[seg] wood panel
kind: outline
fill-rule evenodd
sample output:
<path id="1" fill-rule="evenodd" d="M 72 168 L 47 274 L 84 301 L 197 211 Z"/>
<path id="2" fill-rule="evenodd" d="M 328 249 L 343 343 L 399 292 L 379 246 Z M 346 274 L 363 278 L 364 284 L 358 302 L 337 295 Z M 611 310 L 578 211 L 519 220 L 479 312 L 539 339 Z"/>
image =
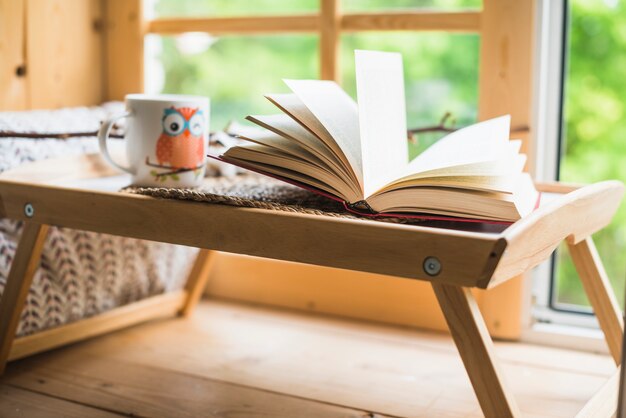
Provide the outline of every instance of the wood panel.
<path id="1" fill-rule="evenodd" d="M 511 127 L 528 127 L 530 133 L 523 135 L 523 152 L 529 152 L 534 132 L 531 125 L 532 59 L 532 52 L 534 32 L 534 5 L 536 0 L 483 0 L 483 8 L 480 19 L 480 33 L 481 37 L 479 69 L 479 94 L 478 115 L 479 121 L 506 114 L 512 114 Z M 521 333 L 521 327 L 523 310 L 524 278 L 520 276 L 484 293 L 481 306 L 485 306 L 485 319 L 491 331 L 496 328 L 507 338 L 518 338 Z M 531 160 L 528 165 L 532 168 Z"/>
<path id="2" fill-rule="evenodd" d="M 421 11 L 402 11 L 400 12 L 393 12 L 346 14 L 341 17 L 341 30 L 346 31 L 429 31 L 464 32 L 480 32 L 480 27 L 481 11 L 447 12 Z"/>
<path id="3" fill-rule="evenodd" d="M 479 121 L 509 113 L 512 117 L 511 126 L 521 126 L 530 127 L 531 134 L 533 134 L 531 123 L 531 102 L 532 82 L 534 14 L 535 0 L 484 0 L 482 13 L 480 18 L 481 32 L 479 87 Z"/>
<path id="4" fill-rule="evenodd" d="M 82 340 L 150 320 L 169 317 L 176 315 L 188 297 L 185 291 L 177 291 L 151 297 L 126 305 L 122 306 L 92 317 L 16 339 L 11 349 L 9 359 L 13 360 Z"/>
<path id="5" fill-rule="evenodd" d="M 53 416 L 68 418 L 103 418 L 120 417 L 121 415 L 68 401 L 61 400 L 34 392 L 6 385 L 0 386 L 0 416 L 6 417 L 49 418 Z"/>
<path id="6" fill-rule="evenodd" d="M 268 16 L 257 16 L 182 18 L 160 18 L 147 22 L 147 32 L 170 35 L 196 31 L 217 34 L 279 33 L 290 32 L 313 32 L 320 31 L 320 36 L 332 35 L 340 30 L 348 32 L 361 31 L 422 31 L 479 32 L 481 27 L 480 22 L 480 11 L 444 12 L 407 10 L 400 12 L 355 13 L 340 13 L 338 7 L 341 0 L 322 0 L 320 15 L 312 14 Z"/>
<path id="7" fill-rule="evenodd" d="M 42 184 L 52 184 L 61 182 L 74 181 L 82 179 L 90 179 L 105 176 L 114 176 L 119 174 L 119 171 L 106 162 L 100 154 L 85 154 L 83 155 L 71 155 L 63 157 L 46 159 L 31 163 L 22 164 L 4 172 L 0 173 L 0 180 L 7 180 L 24 181 Z"/>
<path id="8" fill-rule="evenodd" d="M 25 0 L 0 0 L 0 56 L 2 60 L 0 67 L 0 111 L 15 110 L 25 110 L 28 106 L 26 75 L 18 70 L 26 71 L 25 40 Z"/>
<path id="9" fill-rule="evenodd" d="M 100 104 L 104 99 L 103 76 L 103 48 L 101 32 L 102 16 L 102 4 L 100 0 L 27 0 L 26 23 L 27 28 L 26 47 L 27 62 L 29 107 L 33 109 L 94 105 Z"/>
<path id="10" fill-rule="evenodd" d="M 341 77 L 340 68 L 340 0 L 321 0 L 320 23 L 320 72 L 321 70 L 320 78 L 340 82 Z"/>
<path id="11" fill-rule="evenodd" d="M 584 186 L 584 184 L 579 184 L 559 182 L 553 181 L 555 182 L 535 182 L 535 188 L 540 192 L 545 193 L 549 193 L 566 194 L 576 190 Z"/>
<path id="12" fill-rule="evenodd" d="M 429 283 L 402 279 L 396 277 L 271 260 L 225 253 L 220 253 L 213 270 L 211 280 L 207 288 L 207 294 L 212 297 L 243 301 L 305 311 L 312 313 L 321 313 L 440 331 L 447 331 L 447 327 Z"/>
<path id="13" fill-rule="evenodd" d="M 348 219 L 220 205 L 209 205 L 197 202 L 152 198 L 147 196 L 15 183 L 3 181 L 2 188 L 5 216 L 15 219 L 24 219 L 23 206 L 27 201 L 34 205 L 38 222 L 78 229 L 250 255 L 425 280 L 430 280 L 422 268 L 423 260 L 429 256 L 438 257 L 443 267 L 434 280 L 472 287 L 480 283 L 485 284 L 496 265 L 490 261 L 499 259 L 504 249 L 496 235 L 475 232 L 457 231 L 355 219 Z"/>
<path id="14" fill-rule="evenodd" d="M 319 29 L 319 17 L 315 14 L 302 14 L 304 15 L 266 16 L 261 16 L 198 18 L 163 18 L 147 22 L 147 32 L 165 35 L 172 35 L 187 32 L 207 32 L 213 34 L 239 34 L 262 33 L 273 33 L 312 32 Z"/>
<path id="15" fill-rule="evenodd" d="M 12 384 L 82 404 L 87 404 L 129 416 L 168 417 L 191 418 L 205 416 L 218 417 L 274 417 L 278 418 L 305 417 L 366 417 L 366 412 L 294 397 L 206 378 L 201 376 L 169 370 L 161 365 L 146 365 L 85 353 L 79 351 L 70 356 L 66 353 L 56 353 L 24 362 L 13 369 L 7 380 Z"/>
<path id="16" fill-rule="evenodd" d="M 495 338 L 510 340 L 515 340 L 519 338 L 522 332 L 523 324 L 521 315 L 523 311 L 524 297 L 523 291 L 525 285 L 523 275 L 507 281 L 487 291 L 480 290 L 476 290 L 475 295 L 478 301 L 479 306 L 490 334 Z"/>
<path id="17" fill-rule="evenodd" d="M 181 315 L 186 316 L 190 315 L 201 298 L 211 273 L 213 265 L 218 255 L 215 251 L 200 249 L 197 255 L 192 268 L 187 278 L 185 289 L 187 297 L 180 311 Z"/>
<path id="18" fill-rule="evenodd" d="M 136 416 L 154 416 L 155 405 L 163 405 L 163 415 L 171 416 L 171 405 L 181 406 L 181 415 L 185 416 L 201 407 L 203 397 L 211 395 L 209 389 L 214 388 L 225 401 L 214 400 L 216 414 L 240 387 L 246 387 L 358 411 L 357 417 L 380 413 L 400 417 L 478 418 L 483 416 L 451 338 L 443 333 L 429 333 L 397 327 L 380 326 L 353 321 L 222 303 L 202 302 L 190 319 L 162 321 L 146 324 L 9 365 L 6 383 L 55 395 L 70 396 L 78 402 L 96 400 L 101 407 L 132 409 Z M 495 343 L 495 349 L 525 417 L 540 418 L 572 417 L 615 370 L 610 356 L 514 343 Z M 237 386 L 210 386 L 206 380 L 232 384 Z M 151 376 L 150 380 L 136 381 L 144 371 Z M 242 414 L 249 409 L 240 404 Z M 72 384 L 73 378 L 82 384 Z"/>
<path id="19" fill-rule="evenodd" d="M 105 30 L 104 34 L 106 70 L 105 74 L 106 100 L 123 100 L 126 94 L 144 92 L 144 36 L 146 32 L 143 17 L 142 0 L 104 0 Z"/>
<path id="20" fill-rule="evenodd" d="M 492 281 L 488 286 L 494 286 L 512 276 L 524 273 L 546 259 L 559 244 L 567 237 L 568 242 L 576 244 L 609 224 L 621 201 L 624 191 L 624 185 L 618 181 L 603 181 L 574 191 L 542 206 L 528 216 L 509 227 L 502 235 L 508 243 L 506 256 L 501 261 L 496 270 Z"/>

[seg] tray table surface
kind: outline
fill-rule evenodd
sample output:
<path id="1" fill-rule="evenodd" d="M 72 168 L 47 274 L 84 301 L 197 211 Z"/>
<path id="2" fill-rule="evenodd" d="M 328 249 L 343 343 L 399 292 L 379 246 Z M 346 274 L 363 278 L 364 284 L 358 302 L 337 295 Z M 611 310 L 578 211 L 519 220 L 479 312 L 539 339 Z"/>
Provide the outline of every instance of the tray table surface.
<path id="1" fill-rule="evenodd" d="M 540 207 L 532 214 L 511 225 L 447 223 L 428 223 L 417 225 L 394 224 L 363 219 L 349 219 L 158 198 L 121 192 L 122 188 L 130 184 L 130 177 L 113 171 L 96 154 L 31 163 L 0 174 L 0 216 L 59 226 L 270 258 L 474 287 L 488 288 L 524 272 L 546 259 L 563 239 L 579 241 L 609 223 L 621 199 L 624 185 L 614 181 L 603 182 L 577 189 L 559 185 L 545 186 Z M 440 267 L 435 275 L 430 275 L 425 264 L 434 259 Z M 29 218 L 24 209 L 28 203 L 34 208 L 34 214 Z"/>

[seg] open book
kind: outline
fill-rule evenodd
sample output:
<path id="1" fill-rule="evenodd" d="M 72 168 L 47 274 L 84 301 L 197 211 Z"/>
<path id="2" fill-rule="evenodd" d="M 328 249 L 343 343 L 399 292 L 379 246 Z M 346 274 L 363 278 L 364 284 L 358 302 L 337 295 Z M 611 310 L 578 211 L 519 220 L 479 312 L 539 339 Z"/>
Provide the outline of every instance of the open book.
<path id="1" fill-rule="evenodd" d="M 458 130 L 445 136 L 409 162 L 407 136 L 402 59 L 400 54 L 369 51 L 355 51 L 358 104 L 333 81 L 311 80 L 284 80 L 292 94 L 272 94 L 265 96 L 283 112 L 273 115 L 246 117 L 265 130 L 252 129 L 241 136 L 248 144 L 230 148 L 218 159 L 271 176 L 345 202 L 347 209 L 369 214 L 417 217 L 450 217 L 512 222 L 532 211 L 537 203 L 538 195 L 529 176 L 522 172 L 526 157 L 519 153 L 521 141 L 509 140 L 510 116 L 503 116 Z"/>

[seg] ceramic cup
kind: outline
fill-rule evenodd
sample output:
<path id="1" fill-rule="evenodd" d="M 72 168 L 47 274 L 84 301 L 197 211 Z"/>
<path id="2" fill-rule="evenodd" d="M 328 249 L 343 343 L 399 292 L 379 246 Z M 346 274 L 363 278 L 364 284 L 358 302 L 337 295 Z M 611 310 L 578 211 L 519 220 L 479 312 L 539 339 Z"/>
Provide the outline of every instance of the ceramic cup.
<path id="1" fill-rule="evenodd" d="M 126 112 L 114 116 L 104 122 L 98 134 L 100 150 L 105 160 L 115 167 L 131 174 L 133 184 L 147 186 L 180 187 L 193 187 L 198 185 L 204 176 L 209 126 L 209 99 L 205 97 L 180 95 L 165 95 L 132 94 L 125 96 Z M 128 166 L 120 165 L 112 159 L 107 148 L 107 139 L 114 123 L 123 118 L 127 118 L 125 137 Z"/>

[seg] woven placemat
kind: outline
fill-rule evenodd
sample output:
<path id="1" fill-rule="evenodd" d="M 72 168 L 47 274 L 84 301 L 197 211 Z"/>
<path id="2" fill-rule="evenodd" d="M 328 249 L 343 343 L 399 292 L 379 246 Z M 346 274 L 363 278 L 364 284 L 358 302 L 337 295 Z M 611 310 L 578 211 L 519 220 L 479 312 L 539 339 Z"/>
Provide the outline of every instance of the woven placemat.
<path id="1" fill-rule="evenodd" d="M 347 211 L 341 203 L 271 178 L 253 174 L 244 174 L 231 177 L 206 177 L 201 187 L 184 189 L 160 187 L 147 187 L 131 186 L 122 190 L 126 192 L 145 195 L 153 197 L 220 204 L 241 207 L 255 208 L 351 219 L 373 220 L 383 222 L 410 224 L 423 223 L 419 220 L 389 217 L 381 218 L 362 217 Z"/>

